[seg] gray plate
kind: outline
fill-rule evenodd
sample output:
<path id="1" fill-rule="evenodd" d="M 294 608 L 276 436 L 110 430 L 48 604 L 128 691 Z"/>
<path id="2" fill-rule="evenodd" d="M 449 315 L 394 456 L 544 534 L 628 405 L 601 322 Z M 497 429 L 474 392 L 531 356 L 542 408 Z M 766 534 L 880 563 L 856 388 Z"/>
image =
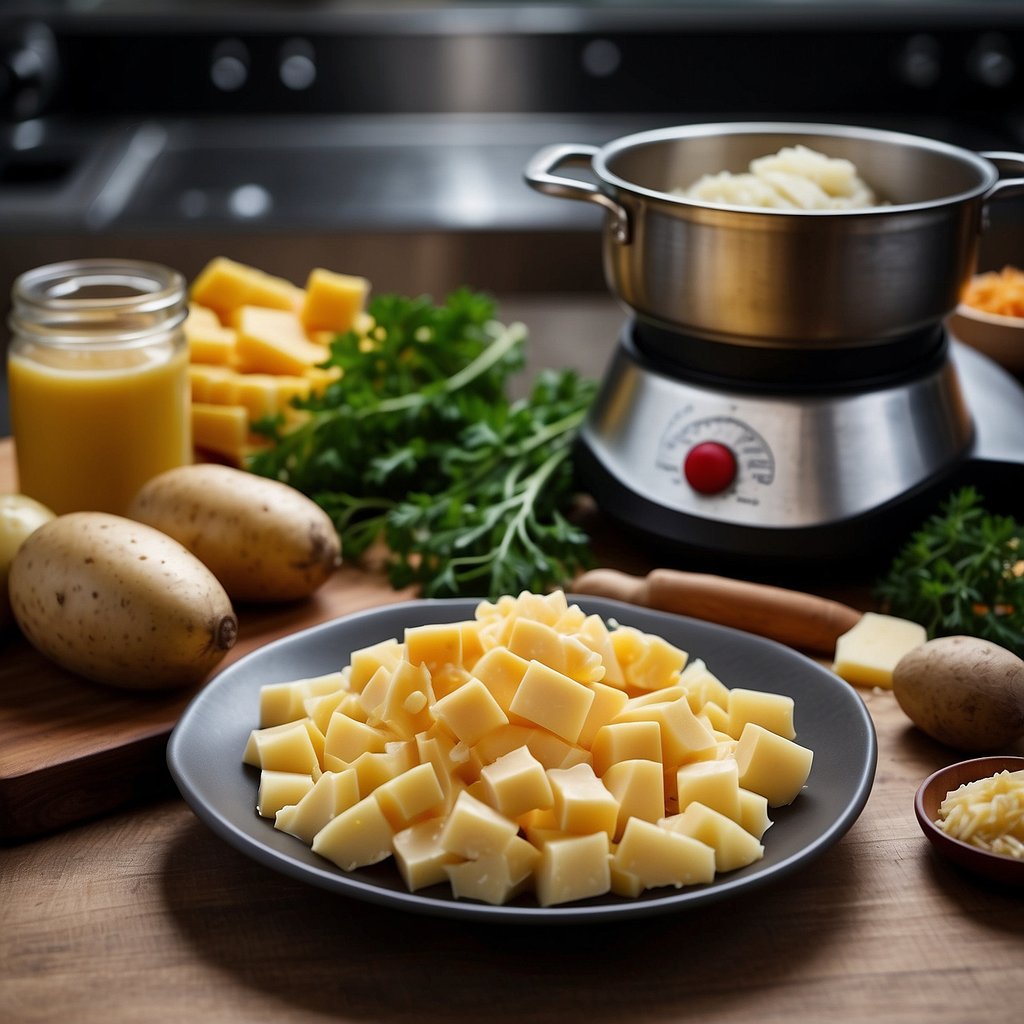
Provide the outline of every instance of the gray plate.
<path id="1" fill-rule="evenodd" d="M 696 887 L 650 890 L 637 899 L 608 896 L 542 909 L 530 895 L 500 907 L 453 898 L 445 885 L 409 893 L 391 861 L 345 873 L 255 813 L 258 772 L 240 760 L 250 731 L 257 725 L 261 685 L 325 673 L 343 667 L 352 651 L 391 637 L 401 637 L 405 626 L 472 619 L 477 600 L 413 601 L 351 615 L 272 642 L 228 667 L 205 687 L 188 706 L 170 738 L 167 757 L 172 776 L 190 807 L 219 837 L 265 866 L 306 882 L 349 896 L 425 914 L 500 922 L 575 922 L 636 917 L 678 911 L 742 894 L 796 872 L 834 845 L 858 818 L 871 791 L 878 749 L 872 722 L 859 695 L 836 676 L 808 658 L 780 644 L 731 629 L 616 602 L 569 595 L 585 611 L 660 635 L 700 659 L 727 685 L 783 693 L 795 698 L 797 741 L 816 752 L 807 787 L 791 806 L 772 811 L 773 825 L 764 837 L 765 855 L 759 862 Z"/>

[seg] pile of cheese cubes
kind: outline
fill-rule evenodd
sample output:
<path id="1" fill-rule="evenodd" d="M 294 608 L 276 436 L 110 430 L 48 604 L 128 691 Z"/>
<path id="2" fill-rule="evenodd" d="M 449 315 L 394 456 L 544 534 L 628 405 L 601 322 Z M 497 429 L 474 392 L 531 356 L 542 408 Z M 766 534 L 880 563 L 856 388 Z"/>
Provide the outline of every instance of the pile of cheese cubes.
<path id="1" fill-rule="evenodd" d="M 541 906 L 549 906 L 610 893 L 634 897 L 647 889 L 703 883 L 762 858 L 770 807 L 792 803 L 809 778 L 813 752 L 795 742 L 793 700 L 784 695 L 727 687 L 703 663 L 658 636 L 586 614 L 558 591 L 480 602 L 472 620 L 408 627 L 403 635 L 356 651 L 342 669 L 324 676 L 267 685 L 261 691 L 259 727 L 251 731 L 242 760 L 261 770 L 256 811 L 346 871 L 392 858 L 410 891 L 448 882 L 454 895 L 500 905 L 529 890 Z"/>
<path id="2" fill-rule="evenodd" d="M 365 309 L 370 283 L 364 278 L 316 268 L 310 272 L 305 287 L 220 256 L 206 266 L 191 286 L 189 311 L 184 330 L 189 345 L 193 442 L 202 452 L 241 466 L 247 453 L 266 441 L 251 432 L 251 424 L 266 416 L 293 413 L 292 400 L 320 392 L 339 372 L 319 366 L 328 357 L 330 338 L 353 329 L 365 332 L 371 323 Z"/>

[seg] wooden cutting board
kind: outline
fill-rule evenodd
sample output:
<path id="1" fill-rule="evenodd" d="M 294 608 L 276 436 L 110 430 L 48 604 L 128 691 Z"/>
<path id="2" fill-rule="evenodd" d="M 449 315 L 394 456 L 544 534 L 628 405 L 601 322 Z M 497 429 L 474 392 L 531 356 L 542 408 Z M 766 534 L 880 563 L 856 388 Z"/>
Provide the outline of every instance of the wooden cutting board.
<path id="1" fill-rule="evenodd" d="M 13 627 L 0 633 L 0 842 L 34 837 L 148 797 L 170 785 L 164 762 L 166 740 L 196 688 L 157 694 L 132 694 L 99 686 L 60 669 L 33 650 Z M 311 599 L 293 605 L 269 607 L 238 606 L 239 639 L 217 671 L 265 643 L 304 628 L 362 609 L 410 599 L 415 593 L 390 589 L 383 574 L 344 565 Z M 9 438 L 0 440 L 0 494 L 17 490 L 13 445 Z"/>

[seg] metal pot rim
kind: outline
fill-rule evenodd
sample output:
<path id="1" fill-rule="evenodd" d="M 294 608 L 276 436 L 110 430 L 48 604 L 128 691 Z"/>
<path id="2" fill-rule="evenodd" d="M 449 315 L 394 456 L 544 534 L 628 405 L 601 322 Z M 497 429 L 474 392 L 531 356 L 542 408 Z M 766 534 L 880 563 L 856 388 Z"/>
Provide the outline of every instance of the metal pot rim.
<path id="1" fill-rule="evenodd" d="M 999 172 L 993 163 L 980 154 L 937 140 L 902 132 L 845 125 L 797 122 L 754 122 L 703 123 L 655 129 L 620 137 L 599 148 L 592 160 L 593 172 L 606 184 L 630 195 L 685 209 L 766 217 L 826 218 L 875 217 L 911 212 L 932 210 L 973 200 L 986 195 L 999 179 Z M 622 153 L 637 147 L 690 138 L 706 137 L 715 135 L 809 136 L 861 140 L 934 152 L 974 167 L 981 179 L 976 187 L 962 192 L 926 201 L 883 205 L 854 209 L 787 209 L 720 204 L 701 201 L 644 187 L 619 176 L 609 168 L 609 162 Z"/>

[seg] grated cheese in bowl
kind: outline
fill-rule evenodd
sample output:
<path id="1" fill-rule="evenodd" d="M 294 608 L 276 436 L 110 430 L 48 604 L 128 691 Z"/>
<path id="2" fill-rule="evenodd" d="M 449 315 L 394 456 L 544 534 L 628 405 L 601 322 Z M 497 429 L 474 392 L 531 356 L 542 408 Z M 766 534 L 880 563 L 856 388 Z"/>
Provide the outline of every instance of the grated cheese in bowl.
<path id="1" fill-rule="evenodd" d="M 1024 861 L 1024 770 L 1012 772 L 1005 770 L 991 776 L 966 783 L 949 793 L 939 806 L 938 827 L 949 836 L 989 852 Z"/>

